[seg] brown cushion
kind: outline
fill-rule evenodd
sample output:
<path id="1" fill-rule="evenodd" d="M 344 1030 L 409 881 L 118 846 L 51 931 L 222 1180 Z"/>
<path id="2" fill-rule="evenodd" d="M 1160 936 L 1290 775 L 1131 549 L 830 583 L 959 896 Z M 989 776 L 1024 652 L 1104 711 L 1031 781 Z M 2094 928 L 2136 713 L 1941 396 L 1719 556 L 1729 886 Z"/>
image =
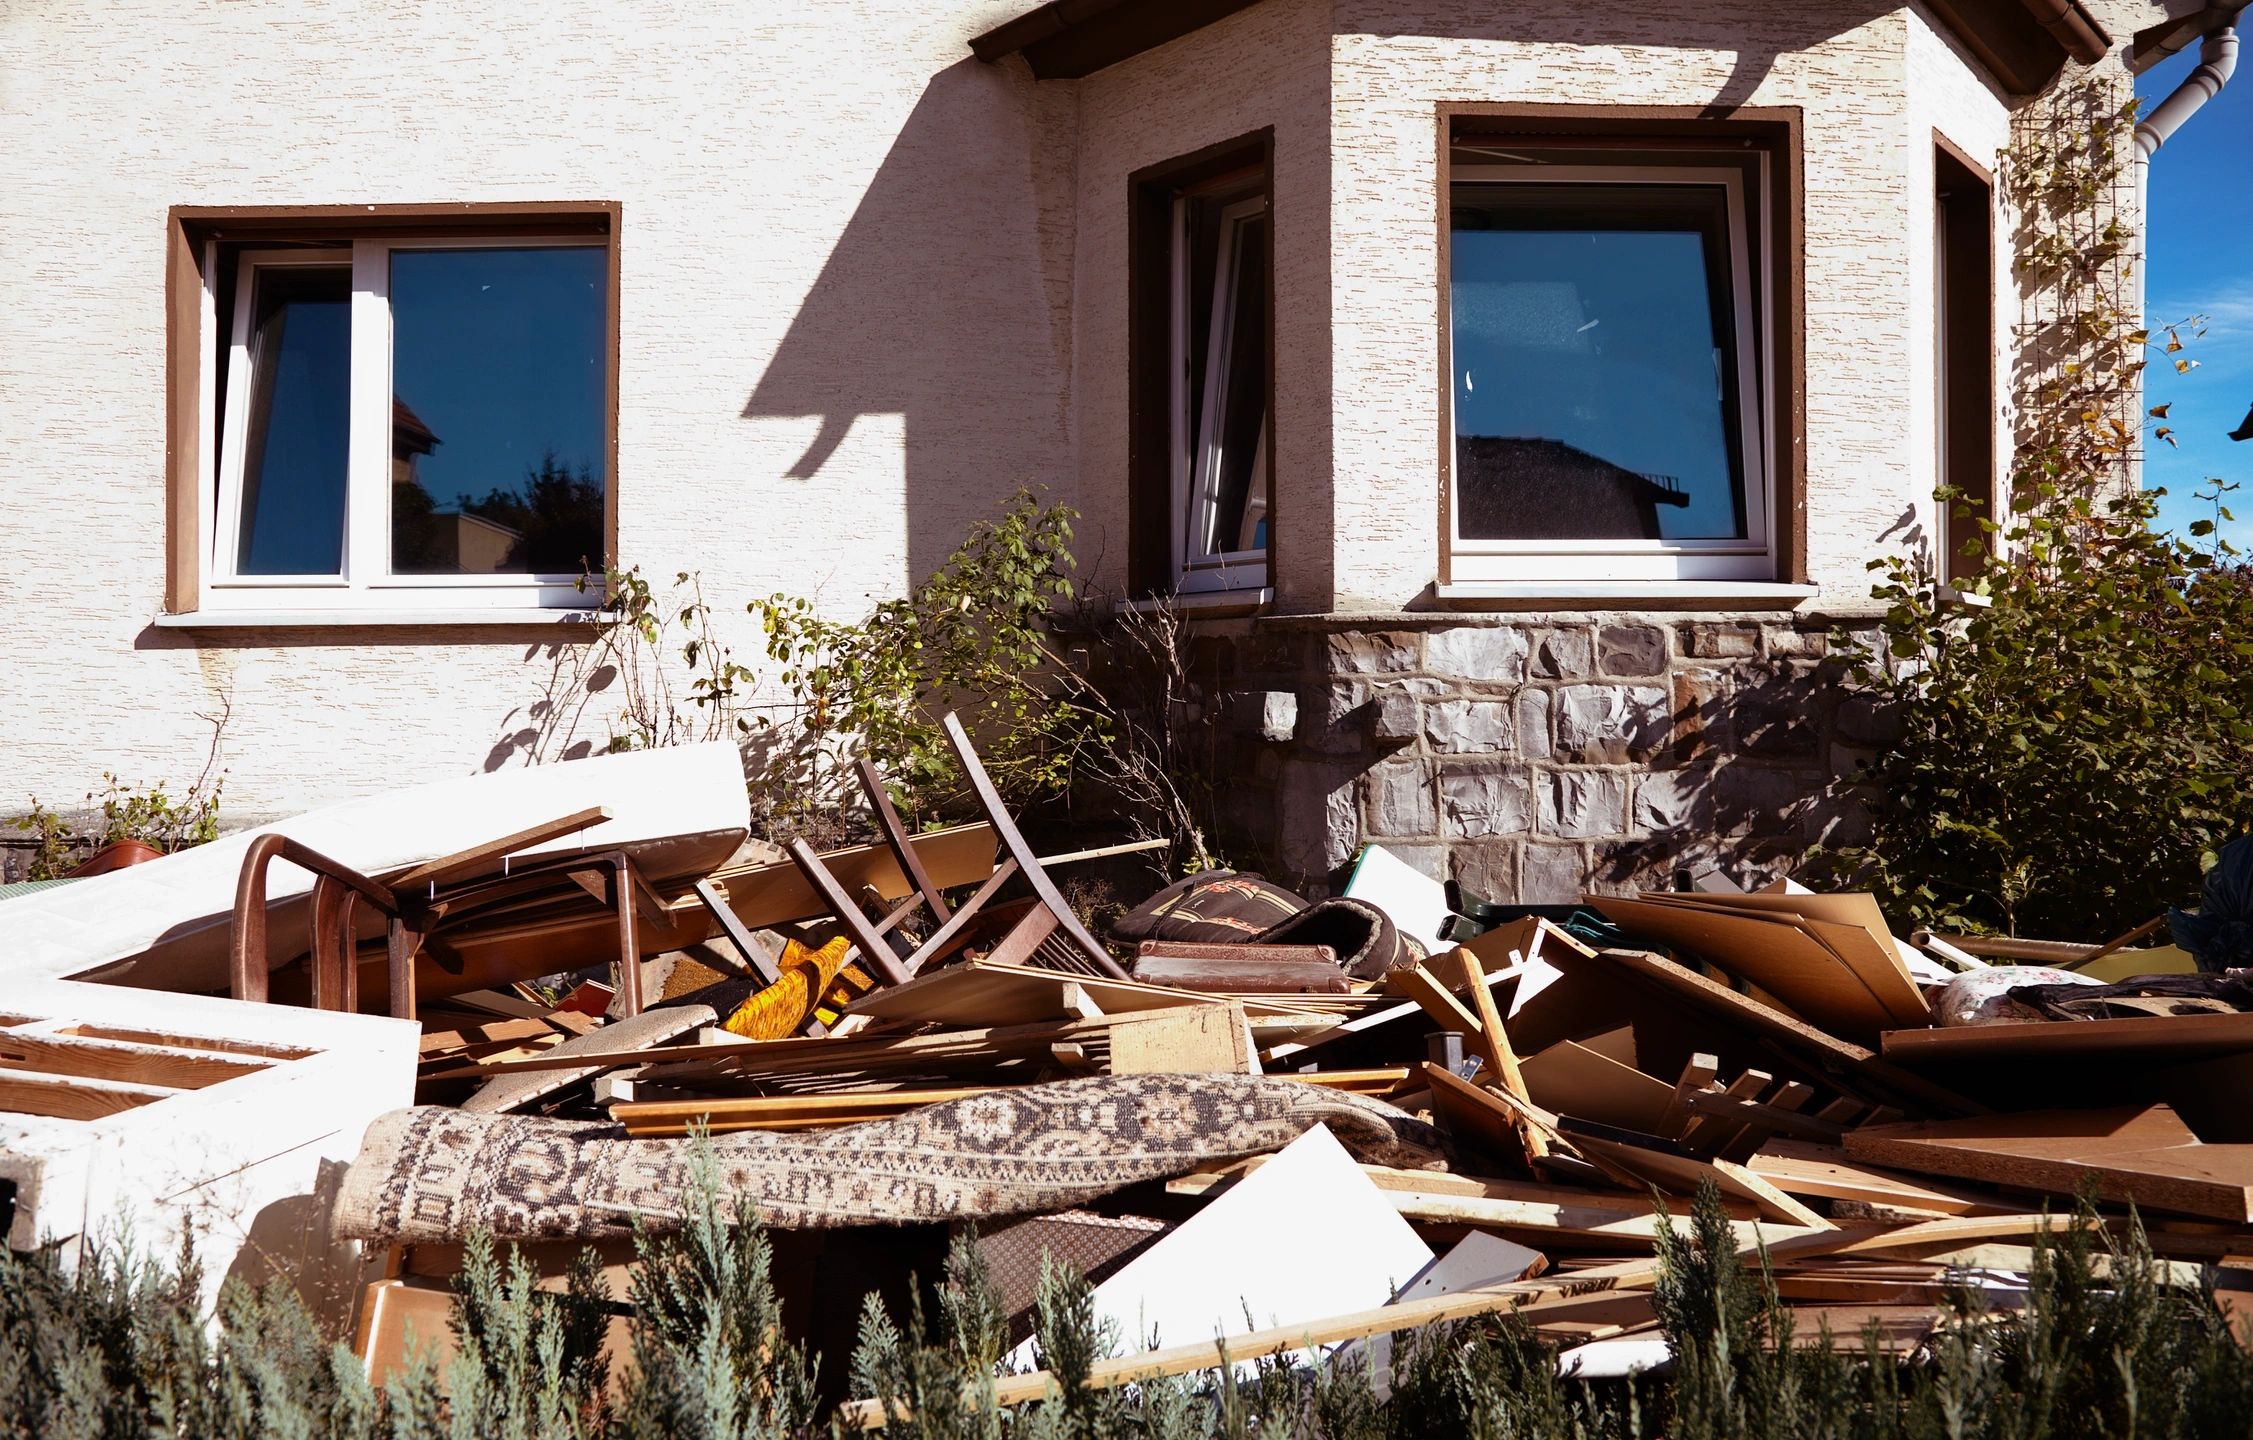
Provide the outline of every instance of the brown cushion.
<path id="1" fill-rule="evenodd" d="M 1307 900 L 1254 874 L 1215 870 L 1197 873 L 1168 886 L 1119 918 L 1111 927 L 1111 937 L 1129 945 L 1152 939 L 1217 944 L 1247 941 L 1309 907 Z"/>

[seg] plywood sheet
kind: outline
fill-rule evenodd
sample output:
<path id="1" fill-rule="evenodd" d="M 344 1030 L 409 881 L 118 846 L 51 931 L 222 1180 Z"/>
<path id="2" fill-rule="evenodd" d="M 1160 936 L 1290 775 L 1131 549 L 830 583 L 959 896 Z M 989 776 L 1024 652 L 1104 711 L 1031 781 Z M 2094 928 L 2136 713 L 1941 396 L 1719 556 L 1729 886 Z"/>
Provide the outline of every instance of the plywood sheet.
<path id="1" fill-rule="evenodd" d="M 1725 913 L 1707 907 L 1591 896 L 1591 901 L 1604 915 L 1634 935 L 1710 960 L 1737 976 L 1772 993 L 1795 1012 L 1820 1027 L 1851 1038 L 1868 1039 L 1903 1021 L 1844 959 L 1795 921 Z"/>

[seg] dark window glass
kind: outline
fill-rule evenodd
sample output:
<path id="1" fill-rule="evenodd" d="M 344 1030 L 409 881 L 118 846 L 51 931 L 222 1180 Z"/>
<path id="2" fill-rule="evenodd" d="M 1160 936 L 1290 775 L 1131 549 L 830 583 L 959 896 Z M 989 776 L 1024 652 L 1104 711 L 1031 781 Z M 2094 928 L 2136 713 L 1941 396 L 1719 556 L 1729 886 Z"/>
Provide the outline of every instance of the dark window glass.
<path id="1" fill-rule="evenodd" d="M 1726 195 L 1718 186 L 1461 183 L 1454 188 L 1451 251 L 1455 499 L 1459 532 L 1464 539 L 1736 539 L 1748 534 Z"/>
<path id="2" fill-rule="evenodd" d="M 339 267 L 269 267 L 256 271 L 252 309 L 251 388 L 245 432 L 236 568 L 244 575 L 335 575 L 341 573 L 349 427 L 350 271 Z"/>
<path id="3" fill-rule="evenodd" d="M 550 247 L 395 250 L 391 257 L 390 302 L 393 325 L 391 519 L 391 567 L 397 574 L 576 574 L 601 567 L 606 470 L 606 253 L 601 247 Z"/>
<path id="4" fill-rule="evenodd" d="M 1201 413 L 1198 427 L 1200 443 L 1209 435 L 1218 448 L 1201 456 L 1197 470 L 1206 490 L 1192 505 L 1193 524 L 1198 530 L 1196 550 L 1212 555 L 1264 549 L 1264 484 L 1258 470 L 1266 422 L 1268 306 L 1266 216 L 1253 214 L 1230 226 L 1230 288 L 1219 302 L 1227 317 L 1225 342 L 1216 358 L 1223 367 L 1217 386 L 1202 376 L 1203 390 L 1219 413 Z"/>

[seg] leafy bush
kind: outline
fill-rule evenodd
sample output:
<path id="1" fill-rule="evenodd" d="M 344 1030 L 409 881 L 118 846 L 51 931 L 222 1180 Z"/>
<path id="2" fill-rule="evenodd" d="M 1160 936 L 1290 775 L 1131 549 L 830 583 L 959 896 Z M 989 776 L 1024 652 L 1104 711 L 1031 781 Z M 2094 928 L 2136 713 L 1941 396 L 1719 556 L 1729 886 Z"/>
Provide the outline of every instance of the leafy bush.
<path id="1" fill-rule="evenodd" d="M 2196 896 L 2203 867 L 2245 824 L 2253 776 L 2253 576 L 2150 527 L 2154 499 L 2136 494 L 2099 512 L 2077 499 L 2057 513 L 2021 513 L 2004 557 L 1990 561 L 1971 588 L 1986 605 L 1967 609 L 1913 563 L 1883 561 L 1884 653 L 1861 653 L 1855 676 L 1897 719 L 1901 735 L 1865 773 L 1874 816 L 1871 839 L 1839 857 L 1876 889 L 1890 914 L 1927 924 L 2099 940 Z"/>
<path id="2" fill-rule="evenodd" d="M 225 776 L 206 773 L 176 799 L 162 780 L 145 789 L 120 781 L 114 773 L 104 772 L 102 789 L 85 795 L 86 808 L 75 821 L 32 797 L 29 811 L 12 821 L 16 829 L 32 834 L 38 842 L 26 870 L 26 879 L 41 880 L 64 876 L 90 851 L 124 840 L 143 841 L 167 853 L 210 842 L 219 834 L 219 806 Z"/>
<path id="3" fill-rule="evenodd" d="M 955 710 L 981 746 L 980 759 L 1003 794 L 1017 805 L 1060 794 L 1068 786 L 1076 756 L 1100 737 L 1088 711 L 1056 703 L 1055 680 L 1063 666 L 1048 644 L 1046 620 L 1052 606 L 1072 596 L 1072 509 L 1021 489 L 997 519 L 980 522 L 934 574 L 902 598 L 884 602 L 858 623 L 825 619 L 807 597 L 776 594 L 750 604 L 797 715 L 788 728 L 761 720 L 778 742 L 751 782 L 754 798 L 776 814 L 793 818 L 853 796 L 849 754 L 858 749 L 876 762 L 911 825 L 949 814 L 964 800 L 957 768 L 938 721 Z"/>

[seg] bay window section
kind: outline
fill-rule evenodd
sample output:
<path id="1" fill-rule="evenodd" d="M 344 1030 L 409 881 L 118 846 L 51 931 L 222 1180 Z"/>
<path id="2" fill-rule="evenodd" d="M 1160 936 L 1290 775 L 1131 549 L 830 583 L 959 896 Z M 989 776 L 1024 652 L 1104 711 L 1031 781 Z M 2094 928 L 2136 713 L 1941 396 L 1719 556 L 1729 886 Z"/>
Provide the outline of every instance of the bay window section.
<path id="1" fill-rule="evenodd" d="M 1758 229 L 1763 169 L 1740 159 L 1705 166 L 1688 157 L 1586 163 L 1586 155 L 1528 147 L 1509 153 L 1458 150 L 1449 188 L 1450 518 L 1452 576 L 1465 581 L 1657 581 L 1773 578 L 1770 418 Z"/>
<path id="2" fill-rule="evenodd" d="M 205 250 L 206 422 L 208 550 L 199 609 L 322 612 L 585 608 L 580 575 L 603 570 L 610 461 L 610 258 L 606 243 L 533 235 L 435 237 L 416 235 L 235 246 L 214 239 Z"/>

